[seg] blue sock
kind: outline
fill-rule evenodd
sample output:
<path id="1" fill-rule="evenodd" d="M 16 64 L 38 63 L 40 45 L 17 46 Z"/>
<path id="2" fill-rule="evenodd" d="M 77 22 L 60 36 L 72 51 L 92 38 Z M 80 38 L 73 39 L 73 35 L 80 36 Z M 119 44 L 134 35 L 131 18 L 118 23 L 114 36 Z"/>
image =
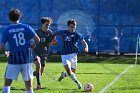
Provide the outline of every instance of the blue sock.
<path id="1" fill-rule="evenodd" d="M 10 93 L 10 86 L 4 86 L 2 92 L 3 93 Z"/>
<path id="2" fill-rule="evenodd" d="M 34 93 L 34 92 L 31 88 L 31 90 L 26 91 L 26 93 Z"/>

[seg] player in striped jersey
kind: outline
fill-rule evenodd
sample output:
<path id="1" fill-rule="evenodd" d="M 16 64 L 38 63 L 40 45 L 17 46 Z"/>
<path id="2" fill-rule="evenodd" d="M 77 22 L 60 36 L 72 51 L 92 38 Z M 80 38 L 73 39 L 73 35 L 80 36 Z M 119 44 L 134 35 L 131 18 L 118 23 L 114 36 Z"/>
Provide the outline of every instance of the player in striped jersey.
<path id="1" fill-rule="evenodd" d="M 24 81 L 25 81 L 26 93 L 33 93 L 32 84 L 33 75 L 32 66 L 32 55 L 31 46 L 33 46 L 41 40 L 39 38 L 33 29 L 28 25 L 20 23 L 19 22 L 22 14 L 20 10 L 18 9 L 13 9 L 8 13 L 9 19 L 11 22 L 11 24 L 7 27 L 3 33 L 2 38 L 0 45 L 0 49 L 4 48 L 5 44 L 7 43 L 9 44 L 10 52 L 8 59 L 8 63 L 5 74 L 5 80 L 4 87 L 2 91 L 2 93 L 10 93 L 10 87 L 12 83 L 13 80 L 17 80 L 19 74 L 20 72 Z M 31 39 L 34 39 L 35 42 L 31 45 L 30 42 Z"/>
<path id="2" fill-rule="evenodd" d="M 77 65 L 77 54 L 79 51 L 78 47 L 77 46 L 78 41 L 81 41 L 84 46 L 84 51 L 87 52 L 88 52 L 88 45 L 85 41 L 83 36 L 79 33 L 76 30 L 75 32 L 76 28 L 76 24 L 77 25 L 75 20 L 71 19 L 72 20 L 68 20 L 67 24 L 68 28 L 68 30 L 64 30 L 58 31 L 55 32 L 55 35 L 61 35 L 62 39 L 62 52 L 61 59 L 62 57 L 62 62 L 66 71 L 67 72 L 62 72 L 60 78 L 59 76 L 58 81 L 60 81 L 65 77 L 69 75 L 71 79 L 75 81 L 78 86 L 78 89 L 81 89 L 82 87 L 82 85 L 78 80 L 75 75 L 75 73 Z"/>
<path id="3" fill-rule="evenodd" d="M 36 32 L 38 35 L 40 39 L 40 41 L 38 45 L 37 44 L 34 50 L 34 59 L 35 57 L 34 61 L 36 62 L 34 62 L 36 65 L 36 71 L 34 71 L 34 76 L 36 76 L 37 84 L 37 90 L 41 89 L 41 81 L 40 83 L 41 75 L 43 74 L 45 66 L 45 62 L 46 62 L 48 57 L 50 46 L 53 45 L 57 44 L 57 42 L 54 36 L 53 37 L 53 33 L 49 28 L 52 23 L 52 19 L 49 17 L 42 17 L 41 20 L 41 26 L 40 28 L 36 30 Z"/>

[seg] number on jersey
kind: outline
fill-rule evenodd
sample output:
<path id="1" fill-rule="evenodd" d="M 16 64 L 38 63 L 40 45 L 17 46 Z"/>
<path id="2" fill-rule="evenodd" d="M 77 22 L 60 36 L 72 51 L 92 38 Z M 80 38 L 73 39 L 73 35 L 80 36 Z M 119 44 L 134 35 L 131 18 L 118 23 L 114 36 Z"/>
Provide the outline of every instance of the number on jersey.
<path id="1" fill-rule="evenodd" d="M 21 45 L 25 45 L 25 41 L 24 34 L 25 33 L 21 32 L 17 34 L 14 34 L 13 38 L 14 38 L 17 46 Z"/>

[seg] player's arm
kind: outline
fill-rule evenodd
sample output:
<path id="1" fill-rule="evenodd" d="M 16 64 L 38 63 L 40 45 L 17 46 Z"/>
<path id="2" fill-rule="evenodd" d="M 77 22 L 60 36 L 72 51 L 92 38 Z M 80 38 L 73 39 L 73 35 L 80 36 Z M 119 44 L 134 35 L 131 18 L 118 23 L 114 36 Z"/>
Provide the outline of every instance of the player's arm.
<path id="1" fill-rule="evenodd" d="M 58 45 L 58 42 L 56 38 L 56 35 L 59 35 L 60 31 L 59 34 L 57 31 L 53 31 L 52 34 L 53 39 L 52 40 L 50 44 L 51 45 Z"/>
<path id="2" fill-rule="evenodd" d="M 38 35 L 35 35 L 34 38 L 35 43 L 38 44 L 40 41 L 40 39 Z"/>
<path id="3" fill-rule="evenodd" d="M 33 38 L 34 42 L 32 42 L 31 47 L 32 48 L 34 49 L 36 46 L 40 41 L 40 39 L 38 35 L 35 35 Z"/>
<path id="4" fill-rule="evenodd" d="M 58 45 L 58 41 L 56 39 L 56 35 L 55 38 L 51 41 L 50 45 Z"/>
<path id="5" fill-rule="evenodd" d="M 82 39 L 81 42 L 84 46 L 84 52 L 86 52 L 87 54 L 88 50 L 88 45 L 85 40 L 86 39 Z"/>

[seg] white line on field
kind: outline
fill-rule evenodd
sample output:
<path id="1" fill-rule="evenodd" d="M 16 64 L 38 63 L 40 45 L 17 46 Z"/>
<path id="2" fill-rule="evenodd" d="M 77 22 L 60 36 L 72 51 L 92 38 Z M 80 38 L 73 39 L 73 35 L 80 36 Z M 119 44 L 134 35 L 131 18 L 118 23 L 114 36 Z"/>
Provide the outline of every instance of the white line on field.
<path id="1" fill-rule="evenodd" d="M 110 83 L 99 92 L 99 93 L 103 93 L 113 84 L 125 73 L 132 67 L 135 65 L 131 65 L 129 66 L 119 75 Z"/>

